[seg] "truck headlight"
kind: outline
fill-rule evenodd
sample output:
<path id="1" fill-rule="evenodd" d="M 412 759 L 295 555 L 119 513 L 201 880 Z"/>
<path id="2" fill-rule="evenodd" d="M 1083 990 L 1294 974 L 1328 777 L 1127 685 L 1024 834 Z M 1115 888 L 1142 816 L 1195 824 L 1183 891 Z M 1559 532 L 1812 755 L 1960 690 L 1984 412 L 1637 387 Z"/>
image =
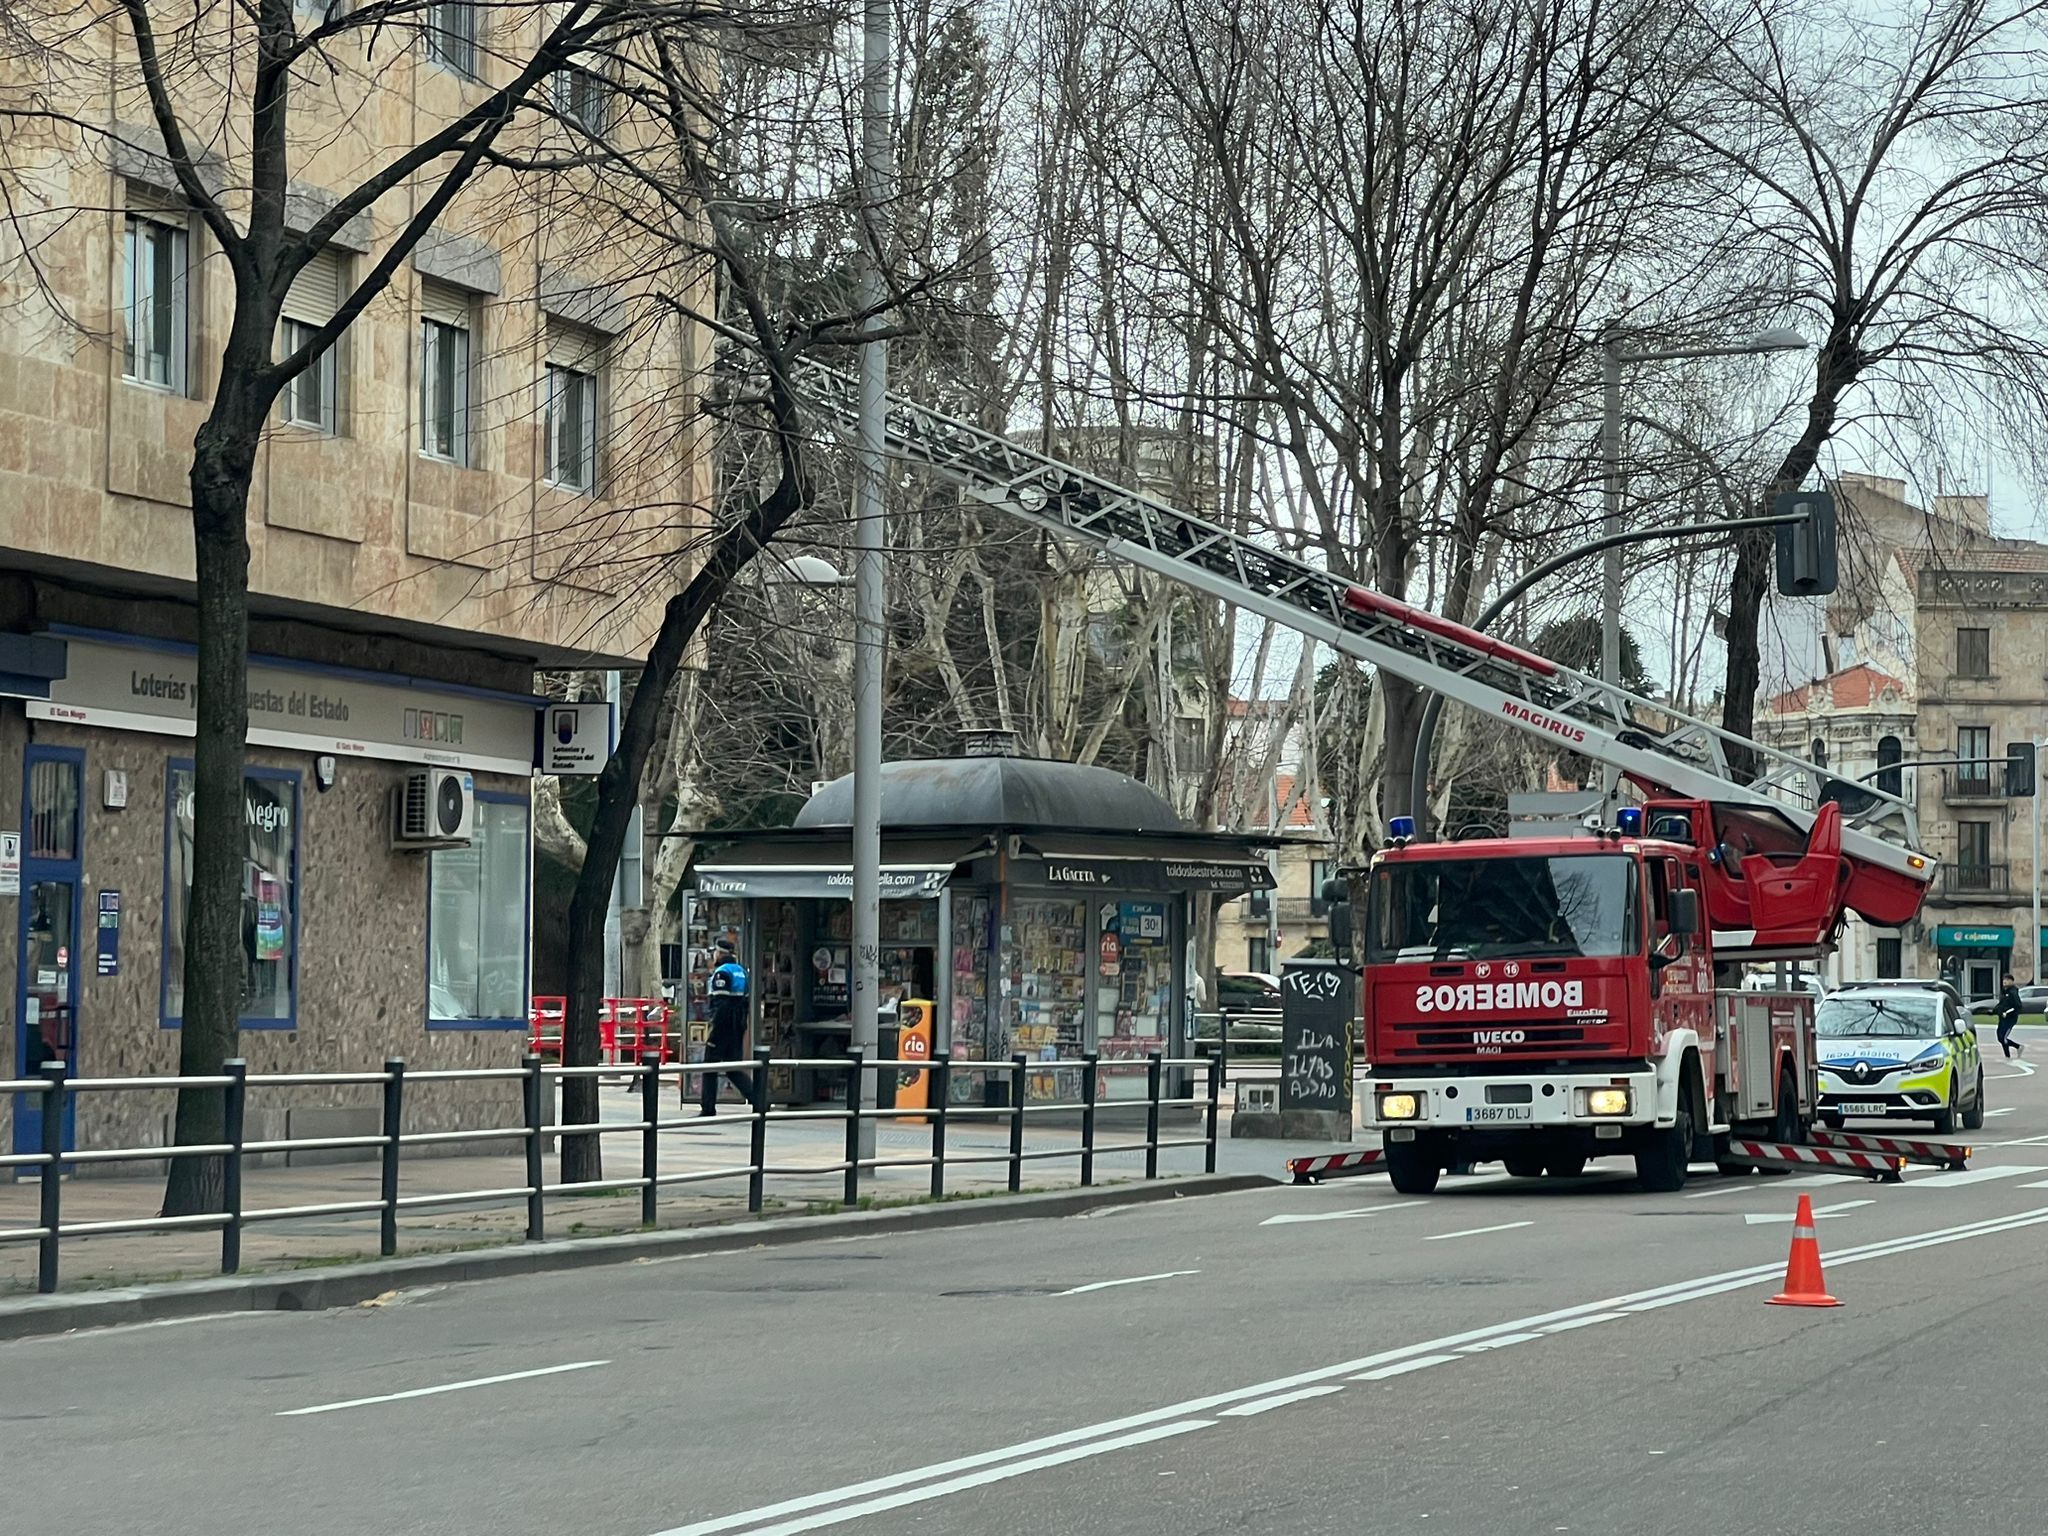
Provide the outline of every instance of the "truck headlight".
<path id="1" fill-rule="evenodd" d="M 1378 1116 L 1386 1120 L 1413 1120 L 1419 1118 L 1420 1108 L 1420 1095 L 1411 1093 L 1389 1093 L 1378 1096 Z"/>
<path id="2" fill-rule="evenodd" d="M 1626 1115 L 1631 1109 L 1631 1094 L 1629 1089 L 1608 1087 L 1583 1090 L 1583 1112 L 1594 1117 L 1614 1117 Z"/>

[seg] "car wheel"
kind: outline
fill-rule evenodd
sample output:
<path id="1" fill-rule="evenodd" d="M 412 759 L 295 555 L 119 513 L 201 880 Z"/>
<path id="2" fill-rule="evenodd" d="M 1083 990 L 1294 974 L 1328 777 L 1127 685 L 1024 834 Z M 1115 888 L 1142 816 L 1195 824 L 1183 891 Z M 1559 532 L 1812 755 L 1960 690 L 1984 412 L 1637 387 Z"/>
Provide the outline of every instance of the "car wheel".
<path id="1" fill-rule="evenodd" d="M 1386 1162 L 1392 1185 L 1397 1192 L 1408 1195 L 1427 1195 L 1435 1190 L 1442 1171 L 1433 1153 L 1427 1152 L 1416 1142 L 1394 1142 L 1386 1145 Z"/>
<path id="2" fill-rule="evenodd" d="M 1980 1068 L 1977 1074 L 1975 1096 L 1961 1118 L 1964 1129 L 1974 1131 L 1983 1129 L 1986 1111 L 1983 1076 Z"/>
<path id="3" fill-rule="evenodd" d="M 1798 1116 L 1796 1080 L 1790 1070 L 1781 1071 L 1778 1087 L 1777 1107 L 1772 1126 L 1772 1139 L 1781 1144 L 1796 1144 L 1803 1140 L 1803 1132 Z"/>
<path id="4" fill-rule="evenodd" d="M 1547 1163 L 1546 1170 L 1549 1176 L 1557 1178 L 1576 1178 L 1583 1174 L 1587 1160 L 1585 1156 L 1575 1156 L 1555 1158 Z"/>
<path id="5" fill-rule="evenodd" d="M 1503 1158 L 1504 1167 L 1509 1175 L 1518 1178 L 1540 1178 L 1544 1171 L 1544 1163 L 1541 1158 L 1523 1154 Z"/>
<path id="6" fill-rule="evenodd" d="M 1949 1136 L 1955 1133 L 1957 1121 L 1956 1105 L 1960 1089 L 1956 1078 L 1952 1073 L 1947 1101 L 1932 1120 L 1933 1133 L 1937 1136 Z"/>

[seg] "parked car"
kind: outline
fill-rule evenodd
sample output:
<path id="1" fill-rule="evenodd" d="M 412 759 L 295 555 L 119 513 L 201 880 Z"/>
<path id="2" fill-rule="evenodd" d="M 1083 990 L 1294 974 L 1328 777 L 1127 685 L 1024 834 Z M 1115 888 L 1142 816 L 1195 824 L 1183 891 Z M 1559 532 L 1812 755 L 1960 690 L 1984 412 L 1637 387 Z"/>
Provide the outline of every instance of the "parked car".
<path id="1" fill-rule="evenodd" d="M 1815 1013 L 1819 1052 L 1818 1111 L 1823 1122 L 1838 1129 L 1847 1117 L 1930 1120 L 1937 1136 L 1981 1128 L 1985 1115 L 1985 1086 L 1977 1037 L 1952 988 L 1940 983 L 1909 986 L 1890 984 L 1848 986 L 1822 1001 Z"/>
<path id="2" fill-rule="evenodd" d="M 1218 978 L 1218 1005 L 1215 1011 L 1197 1015 L 1192 1045 L 1196 1055 L 1205 1057 L 1217 1051 L 1220 1030 L 1228 1025 L 1230 1055 L 1278 1056 L 1282 1034 L 1280 1021 L 1281 991 L 1278 977 L 1264 972 L 1226 971 Z"/>

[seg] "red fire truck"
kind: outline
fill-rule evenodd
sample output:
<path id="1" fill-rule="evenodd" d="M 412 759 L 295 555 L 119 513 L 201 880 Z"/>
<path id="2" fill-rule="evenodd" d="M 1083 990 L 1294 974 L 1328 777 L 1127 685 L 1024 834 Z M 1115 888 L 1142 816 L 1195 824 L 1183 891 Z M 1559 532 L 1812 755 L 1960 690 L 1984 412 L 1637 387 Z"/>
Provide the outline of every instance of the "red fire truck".
<path id="1" fill-rule="evenodd" d="M 1920 906 L 1919 870 L 1844 857 L 1839 803 L 1824 802 L 1805 835 L 1770 811 L 1656 797 L 1587 835 L 1419 844 L 1405 819 L 1371 865 L 1361 941 L 1370 1083 L 1364 1117 L 1383 1134 L 1391 1180 L 1404 1193 L 1428 1192 L 1446 1167 L 1497 1158 L 1516 1176 L 1577 1175 L 1591 1156 L 1630 1155 L 1644 1189 L 1678 1189 L 1692 1160 L 1715 1160 L 1732 1134 L 1782 1142 L 1803 1140 L 1816 1094 L 1811 999 L 1804 994 L 1745 992 L 1715 985 L 1731 962 L 1809 957 L 1825 952 L 1849 909 L 1885 925 L 1907 921 Z"/>
<path id="2" fill-rule="evenodd" d="M 1516 1172 L 1567 1172 L 1608 1151 L 1634 1155 L 1644 1183 L 1671 1188 L 1730 1131 L 1760 1129 L 1791 1140 L 1813 1110 L 1811 1005 L 1802 996 L 1733 992 L 1735 965 L 1824 954 L 1850 910 L 1883 925 L 1910 920 L 1935 875 L 1902 795 L 1832 780 L 1825 769 L 1358 585 L 1319 566 L 916 403 L 891 398 L 884 420 L 887 452 L 940 474 L 994 509 L 1292 628 L 1322 644 L 1614 770 L 1646 796 L 1596 836 L 1423 845 L 1397 820 L 1392 844 L 1374 858 L 1366 919 L 1367 1122 L 1383 1130 L 1395 1184 L 1425 1191 L 1446 1165 L 1499 1156 Z M 859 381 L 835 370 L 807 364 L 798 381 L 812 410 L 850 439 L 861 421 Z"/>

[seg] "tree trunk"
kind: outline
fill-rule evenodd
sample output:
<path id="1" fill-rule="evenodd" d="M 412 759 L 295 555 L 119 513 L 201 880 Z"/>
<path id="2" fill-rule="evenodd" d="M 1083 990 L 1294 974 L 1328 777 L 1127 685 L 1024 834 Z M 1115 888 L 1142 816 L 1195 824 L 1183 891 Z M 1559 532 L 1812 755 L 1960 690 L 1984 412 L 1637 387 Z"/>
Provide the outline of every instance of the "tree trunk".
<path id="1" fill-rule="evenodd" d="M 1726 657 L 1721 722 L 1725 729 L 1747 739 L 1753 734 L 1755 704 L 1760 684 L 1760 616 L 1769 580 L 1774 547 L 1770 530 L 1749 530 L 1738 537 L 1725 634 Z M 1754 754 L 1739 748 L 1730 748 L 1730 766 L 1739 782 L 1748 782 L 1755 774 Z"/>
<path id="2" fill-rule="evenodd" d="M 1384 757 L 1382 770 L 1379 818 L 1383 824 L 1392 815 L 1408 815 L 1413 804 L 1413 755 L 1424 702 L 1421 690 L 1413 684 L 1383 671 L 1378 675 L 1385 703 L 1384 728 Z"/>
<path id="3" fill-rule="evenodd" d="M 199 632 L 192 889 L 186 925 L 179 1071 L 182 1076 L 217 1075 L 226 1059 L 238 1054 L 239 1013 L 245 971 L 241 924 L 245 845 L 244 777 L 247 718 L 248 543 L 246 513 L 260 424 L 245 428 L 221 419 L 235 409 L 225 400 L 197 434 L 191 478 Z M 223 1167 L 218 1157 L 172 1159 L 162 1212 L 167 1216 L 219 1211 L 224 1201 Z M 187 1088 L 178 1093 L 174 1138 L 176 1145 L 218 1144 L 224 1137 L 224 1093 L 219 1088 Z"/>

